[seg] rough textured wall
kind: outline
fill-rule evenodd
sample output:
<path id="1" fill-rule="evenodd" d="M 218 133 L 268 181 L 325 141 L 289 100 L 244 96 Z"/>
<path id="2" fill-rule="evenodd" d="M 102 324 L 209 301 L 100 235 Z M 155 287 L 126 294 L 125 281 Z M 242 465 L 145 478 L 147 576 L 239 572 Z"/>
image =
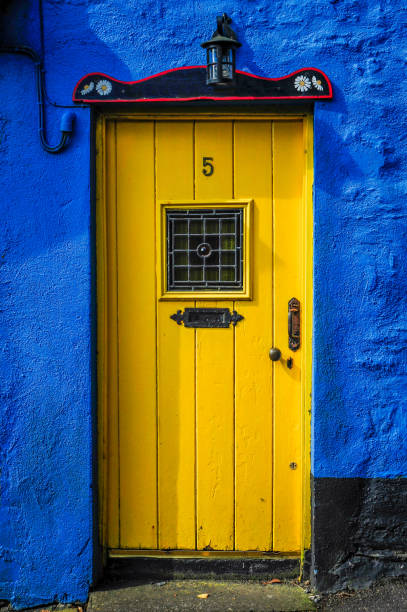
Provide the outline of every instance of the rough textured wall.
<path id="1" fill-rule="evenodd" d="M 407 299 L 406 250 L 407 138 L 406 125 L 407 95 L 401 83 L 405 75 L 405 29 L 407 10 L 403 2 L 329 2 L 336 19 L 321 26 L 327 73 L 335 80 L 335 102 L 318 106 L 315 118 L 315 257 L 313 433 L 313 476 L 338 477 L 393 477 L 406 475 L 407 457 L 405 440 L 407 397 L 407 380 L 405 376 L 407 361 Z"/>
<path id="2" fill-rule="evenodd" d="M 259 75 L 280 76 L 302 66 L 315 66 L 325 71 L 334 83 L 334 101 L 315 105 L 315 311 L 312 461 L 315 478 L 390 478 L 406 474 L 405 439 L 407 300 L 406 250 L 406 138 L 405 35 L 406 9 L 402 0 L 225 0 L 220 8 L 216 0 L 188 0 L 175 4 L 168 0 L 44 0 L 45 64 L 49 98 L 68 105 L 75 82 L 88 71 L 101 71 L 121 79 L 136 79 L 174 66 L 200 64 L 205 60 L 199 42 L 211 35 L 219 8 L 228 12 L 243 46 L 238 52 L 237 67 Z M 2 304 L 1 503 L 0 594 L 20 606 L 56 599 L 85 599 L 92 570 L 91 446 L 92 408 L 92 257 L 89 136 L 90 118 L 87 109 L 78 109 L 74 140 L 68 151 L 53 157 L 40 150 L 37 132 L 33 67 L 28 59 L 1 55 L 0 130 L 2 231 L 1 276 Z M 40 50 L 37 0 L 3 1 L 0 14 L 3 44 L 29 44 Z M 47 108 L 51 139 L 56 142 L 61 109 Z"/>
<path id="3" fill-rule="evenodd" d="M 92 534 L 91 445 L 91 270 L 90 231 L 89 110 L 76 111 L 76 133 L 72 146 L 59 156 L 49 155 L 41 149 L 38 136 L 37 109 L 33 64 L 28 58 L 0 55 L 1 95 L 0 119 L 1 285 L 1 385 L 0 458 L 1 462 L 0 501 L 0 598 L 11 599 L 17 608 L 54 600 L 86 599 L 91 578 Z M 37 15 L 27 4 L 16 2 L 2 7 L 2 43 L 25 43 L 40 49 L 35 26 Z M 49 138 L 53 144 L 58 141 L 61 109 L 51 109 L 48 113 L 50 128 Z M 61 103 L 69 103 L 69 93 L 53 91 L 53 95 Z"/>

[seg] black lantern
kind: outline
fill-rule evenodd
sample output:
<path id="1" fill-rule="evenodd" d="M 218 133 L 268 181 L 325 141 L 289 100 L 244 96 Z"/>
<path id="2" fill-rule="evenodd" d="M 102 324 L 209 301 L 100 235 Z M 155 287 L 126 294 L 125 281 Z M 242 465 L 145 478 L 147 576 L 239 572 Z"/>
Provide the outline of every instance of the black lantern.
<path id="1" fill-rule="evenodd" d="M 232 21 L 225 12 L 223 15 L 217 17 L 217 30 L 213 33 L 212 38 L 208 41 L 201 43 L 201 46 L 206 49 L 207 55 L 207 78 L 206 83 L 210 85 L 220 85 L 222 86 L 233 85 L 235 80 L 235 54 L 236 48 L 242 45 L 237 39 L 235 32 L 228 26 Z"/>

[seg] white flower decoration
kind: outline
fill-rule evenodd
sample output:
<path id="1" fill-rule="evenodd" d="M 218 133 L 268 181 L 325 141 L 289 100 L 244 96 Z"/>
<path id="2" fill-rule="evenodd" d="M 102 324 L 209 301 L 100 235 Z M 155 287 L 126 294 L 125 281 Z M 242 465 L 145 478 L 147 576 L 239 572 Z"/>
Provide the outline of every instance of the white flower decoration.
<path id="1" fill-rule="evenodd" d="M 101 80 L 97 83 L 96 87 L 96 91 L 102 96 L 108 95 L 112 90 L 112 85 L 110 81 L 106 80 Z"/>
<path id="2" fill-rule="evenodd" d="M 85 95 L 91 92 L 94 88 L 94 82 L 90 82 L 90 83 L 84 85 L 82 91 L 81 89 L 81 94 L 84 95 Z"/>
<path id="3" fill-rule="evenodd" d="M 317 90 L 322 91 L 323 91 L 322 81 L 315 76 L 312 76 L 312 84 Z"/>
<path id="4" fill-rule="evenodd" d="M 294 87 L 299 91 L 301 92 L 305 92 L 311 88 L 311 82 L 308 76 L 304 74 L 300 75 L 298 75 L 295 79 L 294 83 Z"/>

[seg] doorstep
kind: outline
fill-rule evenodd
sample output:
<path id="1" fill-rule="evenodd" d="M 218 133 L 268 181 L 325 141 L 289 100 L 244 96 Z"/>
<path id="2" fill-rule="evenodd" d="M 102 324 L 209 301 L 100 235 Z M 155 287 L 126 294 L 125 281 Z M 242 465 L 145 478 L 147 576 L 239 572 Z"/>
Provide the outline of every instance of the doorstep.
<path id="1" fill-rule="evenodd" d="M 119 556 L 111 556 L 105 569 L 105 576 L 113 579 L 150 578 L 166 580 L 199 579 L 224 580 L 249 579 L 266 580 L 271 578 L 290 579 L 297 579 L 300 574 L 300 557 L 274 556 L 235 556 L 213 555 L 206 557 L 200 556 L 172 555 L 125 556 L 122 552 Z"/>

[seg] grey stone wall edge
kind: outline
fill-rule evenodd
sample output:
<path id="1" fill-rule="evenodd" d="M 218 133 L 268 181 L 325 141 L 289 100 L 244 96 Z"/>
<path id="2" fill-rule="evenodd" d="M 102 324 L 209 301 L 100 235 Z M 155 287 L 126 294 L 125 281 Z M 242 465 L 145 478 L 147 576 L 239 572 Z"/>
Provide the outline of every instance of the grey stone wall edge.
<path id="1" fill-rule="evenodd" d="M 312 478 L 312 540 L 311 563 L 311 583 L 319 592 L 335 592 L 340 590 L 364 588 L 385 577 L 398 577 L 407 575 L 407 478 Z"/>

